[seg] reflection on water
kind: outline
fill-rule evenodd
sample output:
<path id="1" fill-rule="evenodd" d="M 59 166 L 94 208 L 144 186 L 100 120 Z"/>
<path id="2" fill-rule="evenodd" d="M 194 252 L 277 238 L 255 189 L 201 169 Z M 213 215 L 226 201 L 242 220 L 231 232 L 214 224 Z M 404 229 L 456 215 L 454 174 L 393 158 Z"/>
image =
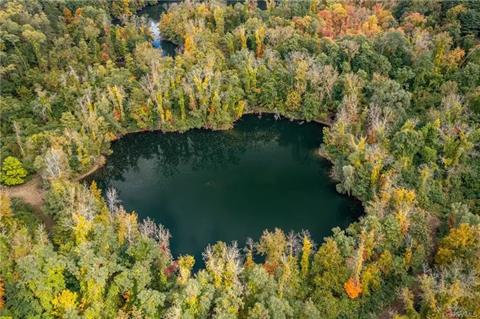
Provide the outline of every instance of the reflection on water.
<path id="1" fill-rule="evenodd" d="M 163 55 L 168 56 L 175 56 L 177 47 L 175 44 L 170 41 L 163 39 L 160 32 L 158 25 L 162 13 L 166 11 L 171 4 L 176 2 L 160 2 L 159 4 L 152 6 L 148 6 L 139 12 L 139 16 L 147 17 L 153 40 L 152 43 L 153 47 L 157 48 L 162 49 Z"/>
<path id="2" fill-rule="evenodd" d="M 316 241 L 320 241 L 336 226 L 345 227 L 359 216 L 362 210 L 356 201 L 336 193 L 334 185 L 328 177 L 329 163 L 315 154 L 322 140 L 322 126 L 311 123 L 300 124 L 286 120 L 275 121 L 273 117 L 265 116 L 261 119 L 251 115 L 242 117 L 232 130 L 217 132 L 205 130 L 192 130 L 185 133 L 161 133 L 157 132 L 128 135 L 113 144 L 113 154 L 108 159 L 106 166 L 91 177 L 96 180 L 101 188 L 116 187 L 127 210 L 135 210 L 141 219 L 148 216 L 170 229 L 172 233 L 172 250 L 174 254 L 193 254 L 198 261 L 206 245 L 220 240 L 228 242 L 236 240 L 243 245 L 248 236 L 257 240 L 264 229 L 282 228 L 286 231 L 308 229 Z"/>

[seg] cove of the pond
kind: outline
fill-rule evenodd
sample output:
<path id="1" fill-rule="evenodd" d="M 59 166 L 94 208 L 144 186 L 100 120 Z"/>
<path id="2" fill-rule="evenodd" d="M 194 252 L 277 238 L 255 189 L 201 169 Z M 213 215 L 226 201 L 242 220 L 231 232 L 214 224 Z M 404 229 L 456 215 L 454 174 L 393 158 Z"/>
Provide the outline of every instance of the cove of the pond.
<path id="1" fill-rule="evenodd" d="M 170 41 L 163 38 L 160 32 L 158 25 L 162 14 L 172 5 L 178 4 L 181 1 L 175 0 L 160 0 L 156 5 L 150 5 L 145 7 L 137 13 L 137 15 L 146 18 L 151 32 L 152 39 L 152 46 L 156 48 L 161 49 L 164 56 L 175 56 L 178 49 L 177 45 Z M 266 9 L 266 5 L 265 1 L 258 1 L 258 7 L 263 10 Z M 243 1 L 239 0 L 227 0 L 226 3 L 230 5 L 234 5 Z"/>
<path id="2" fill-rule="evenodd" d="M 333 227 L 346 227 L 364 212 L 359 202 L 336 192 L 335 185 L 329 176 L 330 163 L 317 154 L 322 140 L 322 125 L 315 123 L 306 123 L 281 119 L 277 120 L 272 116 L 244 115 L 235 125 L 233 129 L 222 131 L 195 129 L 182 133 L 169 133 L 153 132 L 129 134 L 112 144 L 113 153 L 108 158 L 106 165 L 87 178 L 87 182 L 95 180 L 103 191 L 111 187 L 115 188 L 124 207 L 129 211 L 135 211 L 141 220 L 148 217 L 168 228 L 172 233 L 171 246 L 173 255 L 192 254 L 201 266 L 202 253 L 207 245 L 220 241 L 228 242 L 237 241 L 242 247 L 249 237 L 257 240 L 265 229 L 279 228 L 287 232 L 308 230 L 315 241 L 320 242 L 326 236 L 330 235 Z"/>
<path id="3" fill-rule="evenodd" d="M 152 39 L 152 46 L 162 50 L 164 56 L 175 56 L 177 47 L 173 42 L 163 39 L 159 29 L 158 24 L 160 20 L 161 14 L 167 10 L 170 5 L 176 3 L 175 1 L 160 1 L 157 5 L 147 6 L 138 12 L 138 15 L 146 18 L 151 32 Z"/>

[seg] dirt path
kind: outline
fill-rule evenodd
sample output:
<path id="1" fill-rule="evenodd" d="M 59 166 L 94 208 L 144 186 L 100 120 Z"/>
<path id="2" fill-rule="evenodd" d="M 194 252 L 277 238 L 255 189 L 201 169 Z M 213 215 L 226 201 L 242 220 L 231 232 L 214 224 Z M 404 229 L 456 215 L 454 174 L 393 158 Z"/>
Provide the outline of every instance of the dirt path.
<path id="1" fill-rule="evenodd" d="M 39 174 L 35 174 L 32 179 L 22 185 L 7 187 L 0 186 L 0 189 L 5 191 L 12 198 L 20 198 L 26 203 L 32 206 L 34 213 L 39 220 L 43 222 L 47 230 L 50 231 L 54 224 L 53 219 L 42 211 L 42 207 L 44 202 L 45 193 L 46 193 L 42 186 L 42 180 Z M 99 159 L 89 171 L 75 178 L 74 181 L 80 181 L 84 178 L 92 173 L 105 164 L 106 160 L 104 156 L 99 158 Z"/>
<path id="2" fill-rule="evenodd" d="M 50 230 L 53 225 L 53 221 L 51 217 L 44 214 L 42 210 L 42 206 L 44 201 L 45 192 L 42 187 L 42 182 L 41 177 L 37 174 L 29 181 L 24 184 L 18 186 L 8 187 L 4 188 L 9 196 L 12 198 L 20 198 L 25 202 L 32 206 L 34 212 L 39 219 L 44 223 L 47 230 Z"/>

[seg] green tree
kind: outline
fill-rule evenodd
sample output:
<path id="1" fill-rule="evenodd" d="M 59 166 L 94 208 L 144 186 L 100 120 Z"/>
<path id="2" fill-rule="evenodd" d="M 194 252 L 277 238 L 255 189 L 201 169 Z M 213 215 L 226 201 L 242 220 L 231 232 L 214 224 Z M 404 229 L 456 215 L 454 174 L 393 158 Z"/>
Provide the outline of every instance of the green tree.
<path id="1" fill-rule="evenodd" d="M 24 183 L 24 179 L 27 175 L 27 172 L 20 161 L 16 157 L 8 156 L 4 160 L 0 170 L 0 181 L 2 184 L 10 186 L 22 184 Z"/>

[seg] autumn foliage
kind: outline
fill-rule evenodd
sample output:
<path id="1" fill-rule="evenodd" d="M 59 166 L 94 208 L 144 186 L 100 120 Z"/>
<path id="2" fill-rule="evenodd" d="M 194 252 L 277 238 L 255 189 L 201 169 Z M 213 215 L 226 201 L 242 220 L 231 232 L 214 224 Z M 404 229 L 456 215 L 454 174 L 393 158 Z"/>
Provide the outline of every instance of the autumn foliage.
<path id="1" fill-rule="evenodd" d="M 0 280 L 0 312 L 3 308 L 5 303 L 5 295 L 4 282 L 1 277 Z"/>
<path id="2" fill-rule="evenodd" d="M 1 60 L 0 129 L 0 180 L 7 185 L 22 184 L 28 172 L 41 174 L 46 193 L 42 211 L 55 222 L 47 231 L 29 206 L 0 192 L 0 317 L 139 318 L 376 318 L 387 309 L 396 309 L 393 318 L 480 318 L 480 228 L 480 50 L 479 1 L 267 1 L 267 10 L 262 11 L 254 0 L 227 6 L 224 1 L 186 1 L 170 6 L 158 21 L 162 38 L 176 45 L 175 57 L 165 56 L 162 50 L 153 47 L 149 24 L 137 15 L 138 10 L 156 0 L 88 1 L 9 0 L 0 5 Z M 266 231 L 245 249 L 219 242 L 205 249 L 204 264 L 190 256 L 175 256 L 169 247 L 170 233 L 163 227 L 127 211 L 120 205 L 115 191 L 83 186 L 77 179 L 111 151 L 111 141 L 130 132 L 153 130 L 181 132 L 196 128 L 216 129 L 229 127 L 244 114 L 266 112 L 296 120 L 325 122 L 319 153 L 332 163 L 331 176 L 338 192 L 355 197 L 363 203 L 364 215 L 347 227 L 333 229 L 330 237 L 317 245 L 305 234 L 287 234 L 280 229 Z M 311 214 L 321 219 L 322 205 Z M 303 137 L 281 135 L 280 140 Z"/>
<path id="3" fill-rule="evenodd" d="M 359 280 L 356 279 L 352 277 L 350 277 L 346 283 L 345 281 L 344 288 L 344 289 L 350 299 L 355 299 L 359 297 L 362 292 L 362 288 Z"/>
<path id="4" fill-rule="evenodd" d="M 319 21 L 320 25 L 318 30 L 321 36 L 335 38 L 340 36 L 362 34 L 370 36 L 374 35 L 389 27 L 390 23 L 394 20 L 390 11 L 383 9 L 381 4 L 374 5 L 373 10 L 366 8 L 361 8 L 348 4 L 336 3 L 318 12 Z"/>

